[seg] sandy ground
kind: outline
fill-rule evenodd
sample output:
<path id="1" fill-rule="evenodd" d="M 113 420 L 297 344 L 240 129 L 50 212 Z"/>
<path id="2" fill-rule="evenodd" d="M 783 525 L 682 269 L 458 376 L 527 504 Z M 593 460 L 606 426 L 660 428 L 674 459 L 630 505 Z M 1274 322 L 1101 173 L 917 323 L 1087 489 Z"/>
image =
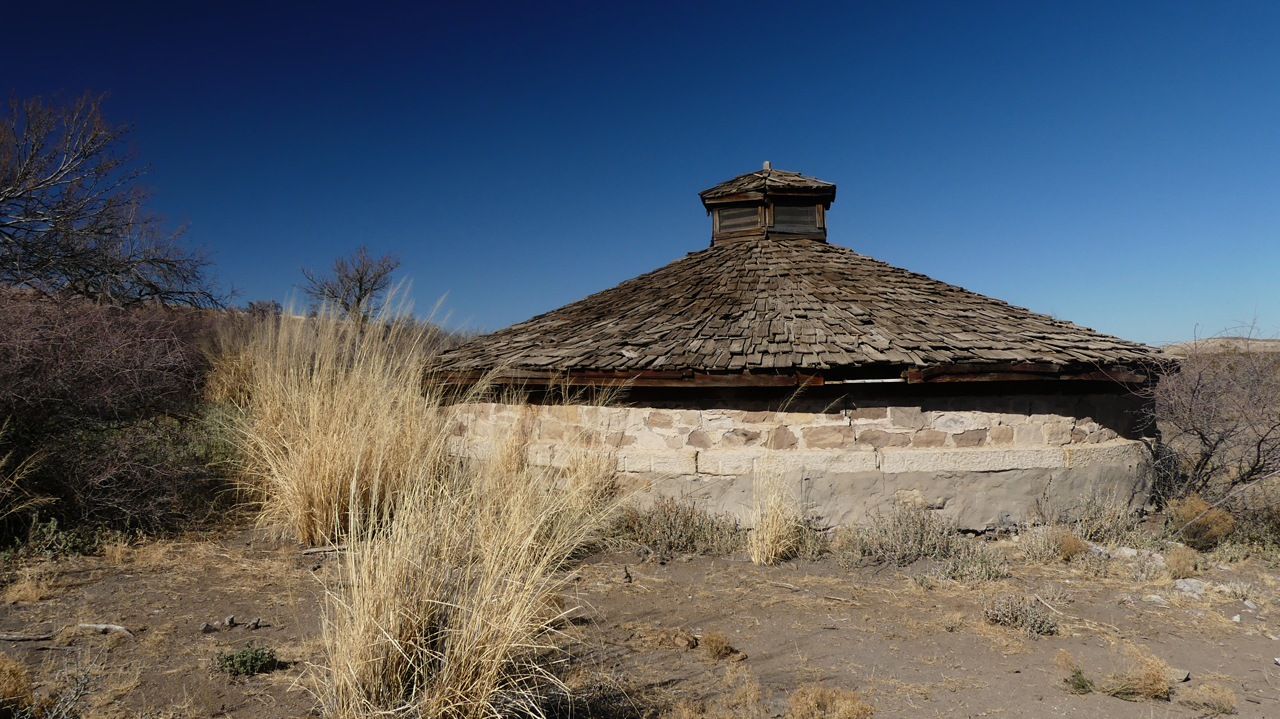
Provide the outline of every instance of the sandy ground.
<path id="1" fill-rule="evenodd" d="M 1232 690 L 1241 717 L 1280 717 L 1279 618 L 1274 616 L 1280 588 L 1272 570 L 1254 559 L 1199 574 L 1210 586 L 1199 598 L 1175 590 L 1167 577 L 1135 582 L 1130 562 L 1111 559 L 1104 578 L 1070 564 L 1031 566 L 1017 561 L 1017 546 L 1006 540 L 993 544 L 1014 559 L 1010 579 L 971 586 L 944 581 L 916 582 L 932 565 L 843 568 L 833 560 L 756 567 L 744 558 L 683 557 L 659 563 L 630 552 L 605 552 L 588 558 L 567 578 L 565 598 L 574 618 L 562 630 L 572 660 L 563 668 L 571 685 L 613 688 L 611 702 L 577 702 L 578 715 L 651 716 L 680 700 L 712 702 L 748 675 L 760 684 L 770 716 L 783 713 L 788 692 L 811 681 L 861 692 L 880 717 L 1198 717 L 1212 714 L 1181 702 L 1206 682 Z M 336 561 L 246 530 L 203 541 L 150 544 L 107 557 L 77 557 L 39 566 L 26 583 L 9 587 L 10 602 L 0 609 L 0 632 L 54 635 L 49 641 L 0 641 L 0 651 L 26 663 L 45 693 L 66 685 L 69 677 L 86 677 L 90 692 L 79 703 L 85 717 L 300 717 L 316 714 L 312 683 L 322 658 L 319 638 L 325 583 L 336 576 Z M 1175 684 L 1172 701 L 1127 701 L 1099 694 L 1080 696 L 1067 692 L 1055 657 L 1066 648 L 1089 677 L 1101 683 L 1127 667 L 1129 646 L 1141 646 L 1190 678 Z M 983 602 L 1005 593 L 1031 597 L 1058 621 L 1058 634 L 1038 638 L 984 621 Z M 232 680 L 209 668 L 216 653 L 241 649 L 248 642 L 273 648 L 288 666 L 266 674 Z M 724 633 L 736 652 L 716 661 L 704 648 L 712 632 Z M 79 630 L 80 623 L 118 623 L 134 635 Z M 1213 585 L 1245 587 L 1254 609 Z M 221 625 L 229 614 L 242 624 L 258 617 L 259 629 Z"/>

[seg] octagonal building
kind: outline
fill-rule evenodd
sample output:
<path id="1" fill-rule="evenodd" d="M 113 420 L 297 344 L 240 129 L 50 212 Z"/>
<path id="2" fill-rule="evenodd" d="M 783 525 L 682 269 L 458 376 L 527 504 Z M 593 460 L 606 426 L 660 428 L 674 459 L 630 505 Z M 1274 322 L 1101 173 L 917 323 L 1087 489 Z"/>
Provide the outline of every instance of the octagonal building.
<path id="1" fill-rule="evenodd" d="M 1141 503 L 1146 497 L 1149 459 L 1141 439 L 1145 404 L 1134 390 L 1144 386 L 1155 355 L 1149 348 L 965 290 L 827 243 L 826 215 L 837 196 L 835 184 L 773 168 L 737 176 L 699 194 L 713 224 L 710 246 L 618 285 L 446 352 L 436 370 L 454 384 L 490 379 L 523 389 L 531 401 L 526 405 L 474 404 L 460 409 L 459 442 L 475 445 L 505 427 L 521 427 L 529 439 L 529 460 L 550 465 L 562 464 L 578 445 L 605 448 L 616 454 L 621 476 L 644 496 L 683 495 L 747 518 L 756 478 L 768 473 L 790 483 L 806 510 L 832 526 L 856 522 L 896 501 L 919 502 L 974 530 L 1022 519 L 1042 501 L 1063 507 L 1099 496 Z M 573 400 L 575 389 L 616 387 L 618 397 L 606 406 Z"/>

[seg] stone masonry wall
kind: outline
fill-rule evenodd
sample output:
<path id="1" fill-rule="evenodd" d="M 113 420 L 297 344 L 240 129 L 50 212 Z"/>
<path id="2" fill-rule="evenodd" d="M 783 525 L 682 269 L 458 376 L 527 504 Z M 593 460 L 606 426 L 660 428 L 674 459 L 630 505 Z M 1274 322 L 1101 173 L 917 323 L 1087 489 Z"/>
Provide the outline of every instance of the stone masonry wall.
<path id="1" fill-rule="evenodd" d="M 479 451 L 490 440 L 513 431 L 526 439 L 531 463 L 559 467 L 582 446 L 614 452 L 624 483 L 645 498 L 682 494 L 706 503 L 710 510 L 736 513 L 749 522 L 755 479 L 768 474 L 790 483 L 807 510 L 833 525 L 862 521 L 894 500 L 920 501 L 974 529 L 1023 518 L 1040 501 L 1069 503 L 1094 494 L 1118 494 L 1122 499 L 1141 501 L 1147 480 L 1146 447 L 1087 417 L 896 406 L 877 406 L 809 412 L 548 405 L 473 404 L 461 406 L 453 429 L 461 451 Z"/>

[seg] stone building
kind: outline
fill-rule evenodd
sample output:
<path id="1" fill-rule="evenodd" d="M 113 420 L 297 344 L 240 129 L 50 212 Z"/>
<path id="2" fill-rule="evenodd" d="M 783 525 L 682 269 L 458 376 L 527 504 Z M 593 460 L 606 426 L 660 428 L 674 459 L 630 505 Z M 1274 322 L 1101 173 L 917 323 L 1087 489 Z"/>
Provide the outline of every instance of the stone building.
<path id="1" fill-rule="evenodd" d="M 858 521 L 895 500 L 922 502 L 972 529 L 1023 518 L 1041 499 L 1065 505 L 1101 493 L 1141 501 L 1147 483 L 1147 453 L 1140 437 L 1143 402 L 1132 391 L 1147 381 L 1144 371 L 1154 356 L 1148 348 L 949 285 L 828 243 L 825 218 L 836 196 L 835 185 L 795 173 L 766 166 L 699 193 L 712 221 L 711 246 L 594 295 L 476 340 L 444 355 L 440 368 L 454 383 L 474 382 L 486 374 L 528 392 L 529 405 L 474 404 L 463 409 L 459 441 L 475 445 L 503 427 L 519 426 L 530 440 L 530 460 L 555 466 L 575 444 L 615 450 L 621 475 L 646 494 L 685 494 L 706 502 L 711 509 L 744 513 L 752 504 L 753 478 L 767 472 L 787 479 L 809 511 L 834 525 Z M 567 388 L 623 387 L 621 399 L 606 406 L 561 401 Z"/>

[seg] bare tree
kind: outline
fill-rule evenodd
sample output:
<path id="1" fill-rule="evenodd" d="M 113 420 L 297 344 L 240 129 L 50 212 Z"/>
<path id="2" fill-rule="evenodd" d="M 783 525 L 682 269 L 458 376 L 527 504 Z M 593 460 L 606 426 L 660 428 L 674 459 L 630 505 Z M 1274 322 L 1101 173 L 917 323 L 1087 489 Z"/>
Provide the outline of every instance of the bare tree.
<path id="1" fill-rule="evenodd" d="M 337 258 L 332 265 L 330 276 L 322 277 L 315 274 L 313 270 L 301 268 L 307 283 L 300 286 L 304 293 L 318 303 L 334 306 L 349 317 L 363 323 L 380 312 L 388 292 L 392 286 L 392 275 L 400 265 L 399 256 L 388 254 L 375 258 L 369 254 L 368 246 L 360 246 L 348 257 Z"/>
<path id="2" fill-rule="evenodd" d="M 220 306 L 225 298 L 218 294 L 207 255 L 182 243 L 183 228 L 168 231 L 162 218 L 144 209 L 151 193 L 137 182 L 149 169 L 137 162 L 137 152 L 126 142 L 130 127 L 110 124 L 101 113 L 102 98 L 87 94 L 65 105 L 39 97 L 9 100 L 7 114 L 0 118 L 0 282 L 52 296 L 76 296 L 123 306 L 152 301 L 199 306 Z"/>
<path id="3" fill-rule="evenodd" d="M 1184 358 L 1162 376 L 1151 391 L 1154 418 L 1163 438 L 1163 452 L 1157 457 L 1160 467 L 1157 492 L 1164 501 L 1197 492 L 1214 502 L 1231 490 L 1280 469 L 1280 353 L 1272 342 L 1245 337 L 1202 340 L 1187 345 Z"/>

